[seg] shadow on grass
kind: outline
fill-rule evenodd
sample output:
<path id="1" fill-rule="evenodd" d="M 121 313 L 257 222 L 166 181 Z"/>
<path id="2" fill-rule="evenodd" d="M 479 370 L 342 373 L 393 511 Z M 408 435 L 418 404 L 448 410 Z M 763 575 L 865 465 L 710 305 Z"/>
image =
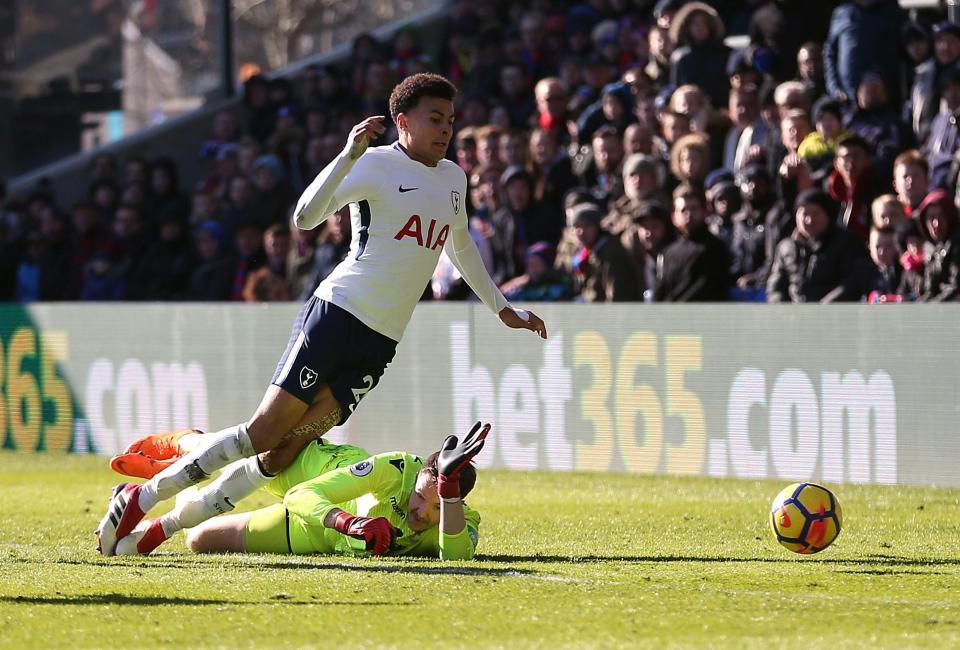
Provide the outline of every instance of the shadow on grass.
<path id="1" fill-rule="evenodd" d="M 67 596 L 0 596 L 0 602 L 6 603 L 40 605 L 112 605 L 123 606 L 184 605 L 259 605 L 274 603 L 299 606 L 306 605 L 334 606 L 341 605 L 382 606 L 408 606 L 414 603 L 404 602 L 361 602 L 309 600 L 288 600 L 284 598 L 268 598 L 258 601 L 245 601 L 180 597 L 148 596 L 136 596 L 115 594 L 102 594 Z"/>
<path id="2" fill-rule="evenodd" d="M 357 564 L 324 563 L 302 562 L 279 562 L 262 561 L 258 562 L 231 563 L 231 566 L 240 566 L 246 568 L 269 569 L 324 570 L 337 570 L 382 573 L 404 573 L 434 575 L 464 575 L 507 576 L 536 574 L 533 570 L 513 567 L 499 568 L 466 567 L 460 566 L 413 566 L 406 564 L 361 565 Z M 175 563 L 169 566 L 180 566 Z"/>
<path id="3" fill-rule="evenodd" d="M 525 563 L 544 563 L 548 564 L 563 563 L 663 563 L 667 562 L 688 563 L 784 563 L 797 562 L 799 558 L 788 556 L 777 558 L 662 555 L 640 556 L 550 555 L 477 554 L 476 559 L 482 562 Z M 922 559 L 883 555 L 871 555 L 858 558 L 848 558 L 817 557 L 811 561 L 820 563 L 841 565 L 864 564 L 871 564 L 887 566 L 960 566 L 960 558 L 940 558 Z"/>
<path id="4" fill-rule="evenodd" d="M 895 575 L 899 576 L 906 575 L 926 576 L 935 575 L 949 575 L 949 572 L 943 571 L 926 571 L 918 569 L 911 569 L 907 568 L 903 569 L 891 568 L 869 569 L 864 569 L 854 567 L 850 568 L 838 568 L 836 572 L 849 574 L 862 575 L 891 576 Z"/>
<path id="5" fill-rule="evenodd" d="M 195 557 L 170 555 L 141 558 L 134 562 L 112 562 L 108 560 L 56 559 L 54 564 L 123 569 L 128 572 L 133 568 L 140 570 L 158 569 L 217 568 L 228 568 L 270 570 L 315 570 L 328 571 L 333 570 L 378 573 L 387 573 L 439 575 L 511 576 L 537 574 L 535 570 L 516 567 L 493 568 L 485 567 L 420 565 L 405 562 L 401 564 L 372 564 L 325 563 L 305 561 L 276 561 L 264 556 L 229 556 L 229 562 L 205 561 Z M 31 564 L 50 564 L 49 560 L 26 558 L 16 558 L 8 561 Z M 427 559 L 424 563 L 438 561 Z M 182 556 L 182 560 L 172 559 Z M 420 558 L 403 558 L 407 560 Z"/>

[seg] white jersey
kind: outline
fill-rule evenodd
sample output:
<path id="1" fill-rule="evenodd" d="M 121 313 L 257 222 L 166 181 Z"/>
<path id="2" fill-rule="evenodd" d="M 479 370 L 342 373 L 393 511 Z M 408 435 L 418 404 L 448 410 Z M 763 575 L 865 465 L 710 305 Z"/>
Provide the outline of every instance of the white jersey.
<path id="1" fill-rule="evenodd" d="M 333 191 L 327 214 L 350 204 L 352 239 L 348 255 L 315 290 L 315 295 L 346 310 L 372 329 L 396 341 L 400 340 L 416 305 L 431 278 L 441 252 L 445 249 L 458 264 L 469 284 L 492 310 L 499 311 L 507 304 L 479 261 L 480 272 L 476 268 L 479 256 L 469 234 L 465 205 L 467 186 L 464 171 L 450 160 L 442 160 L 433 168 L 412 159 L 396 144 L 371 148 L 359 157 Z M 472 251 L 465 250 L 467 242 Z"/>

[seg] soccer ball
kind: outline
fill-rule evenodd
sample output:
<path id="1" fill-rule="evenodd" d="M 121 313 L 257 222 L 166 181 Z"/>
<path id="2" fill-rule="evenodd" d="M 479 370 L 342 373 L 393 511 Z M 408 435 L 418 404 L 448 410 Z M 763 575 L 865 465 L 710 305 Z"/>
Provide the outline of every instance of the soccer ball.
<path id="1" fill-rule="evenodd" d="M 821 551 L 830 545 L 840 533 L 842 526 L 842 512 L 840 504 L 832 492 L 823 486 L 812 483 L 795 483 L 784 488 L 774 499 L 771 507 L 770 520 L 771 528 L 778 542 L 786 548 L 800 554 L 812 554 Z"/>

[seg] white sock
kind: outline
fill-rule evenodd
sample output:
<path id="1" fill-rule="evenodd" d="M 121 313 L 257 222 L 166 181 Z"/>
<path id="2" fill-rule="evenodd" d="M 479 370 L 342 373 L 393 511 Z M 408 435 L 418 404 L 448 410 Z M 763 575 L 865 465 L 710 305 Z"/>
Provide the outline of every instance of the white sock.
<path id="1" fill-rule="evenodd" d="M 251 455 L 255 453 L 246 428 L 246 424 L 240 424 L 215 433 L 202 436 L 195 449 L 145 483 L 140 491 L 138 502 L 142 511 L 147 512 L 159 502 L 168 499 L 187 487 L 194 485 L 206 479 L 215 471 L 234 461 Z"/>
<path id="2" fill-rule="evenodd" d="M 253 456 L 230 464 L 216 480 L 183 500 L 177 498 L 177 506 L 170 512 L 160 517 L 161 524 L 167 537 L 184 528 L 191 528 L 215 516 L 226 513 L 234 509 L 237 502 L 269 483 L 275 477 L 264 474 L 257 457 Z"/>
<path id="3" fill-rule="evenodd" d="M 186 433 L 177 440 L 177 444 L 180 449 L 182 454 L 184 455 L 188 454 L 198 447 L 200 443 L 202 443 L 205 438 L 204 434 L 196 433 Z"/>

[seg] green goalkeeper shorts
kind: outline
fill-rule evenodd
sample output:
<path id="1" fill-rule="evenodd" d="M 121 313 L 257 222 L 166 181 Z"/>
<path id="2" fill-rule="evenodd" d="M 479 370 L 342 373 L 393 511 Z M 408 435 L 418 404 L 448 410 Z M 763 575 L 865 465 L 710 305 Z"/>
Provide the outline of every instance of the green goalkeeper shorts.
<path id="1" fill-rule="evenodd" d="M 304 522 L 298 518 L 290 516 L 286 508 L 281 504 L 276 504 L 251 512 L 246 526 L 245 539 L 245 551 L 253 553 L 302 554 L 323 552 L 322 549 L 317 549 L 306 529 Z"/>
<path id="2" fill-rule="evenodd" d="M 364 449 L 350 445 L 334 445 L 323 439 L 319 439 L 307 445 L 288 468 L 279 473 L 272 482 L 265 487 L 267 491 L 281 498 L 294 486 L 317 477 L 329 471 L 356 463 L 369 457 L 370 453 Z"/>

